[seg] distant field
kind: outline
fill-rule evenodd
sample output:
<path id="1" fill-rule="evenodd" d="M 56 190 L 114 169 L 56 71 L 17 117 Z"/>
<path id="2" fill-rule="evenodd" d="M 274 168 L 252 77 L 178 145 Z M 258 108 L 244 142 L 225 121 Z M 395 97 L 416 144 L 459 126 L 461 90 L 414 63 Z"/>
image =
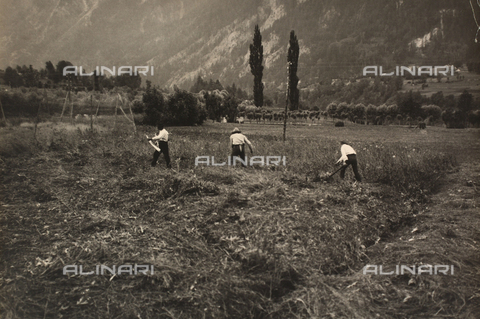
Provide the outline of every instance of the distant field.
<path id="1" fill-rule="evenodd" d="M 353 124 L 347 121 L 344 127 L 334 127 L 332 120 L 328 120 L 313 124 L 305 124 L 287 125 L 287 137 L 288 143 L 295 143 L 296 146 L 301 147 L 301 139 L 312 140 L 327 143 L 334 143 L 336 148 L 338 142 L 344 140 L 354 144 L 375 142 L 392 144 L 399 143 L 406 143 L 423 148 L 433 149 L 439 152 L 444 152 L 458 155 L 459 161 L 475 159 L 480 152 L 480 129 L 447 129 L 443 127 L 429 126 L 425 131 L 405 126 L 393 125 L 383 126 L 363 125 Z M 212 132 L 225 134 L 226 141 L 234 127 L 239 127 L 255 144 L 255 136 L 269 135 L 274 137 L 280 142 L 283 138 L 283 123 L 269 124 L 262 124 L 250 123 L 232 124 L 207 123 L 200 127 L 171 127 L 170 132 L 197 132 L 201 135 L 206 136 Z"/>
<path id="2" fill-rule="evenodd" d="M 428 86 L 421 90 L 421 84 L 404 84 L 403 88 L 404 89 L 398 92 L 406 92 L 410 90 L 416 91 L 417 90 L 423 95 L 429 97 L 433 94 L 442 91 L 444 96 L 452 94 L 457 97 L 466 90 L 475 97 L 480 97 L 480 76 L 476 74 L 472 74 L 467 72 L 462 72 L 461 74 L 465 78 L 462 80 L 457 80 L 456 77 L 450 77 L 450 82 L 446 83 L 444 78 L 441 83 L 433 82 L 427 82 Z"/>

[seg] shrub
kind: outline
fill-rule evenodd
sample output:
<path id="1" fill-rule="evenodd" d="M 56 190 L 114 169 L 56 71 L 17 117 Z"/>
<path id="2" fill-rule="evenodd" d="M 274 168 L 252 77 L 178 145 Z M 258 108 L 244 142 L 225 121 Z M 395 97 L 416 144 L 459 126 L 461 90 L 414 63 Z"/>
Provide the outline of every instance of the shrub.
<path id="1" fill-rule="evenodd" d="M 327 107 L 326 111 L 329 116 L 333 118 L 335 116 L 337 108 L 337 104 L 333 102 L 331 103 L 327 106 Z"/>
<path id="2" fill-rule="evenodd" d="M 24 94 L 17 92 L 0 92 L 0 98 L 4 111 L 7 116 L 12 115 L 19 116 L 29 116 L 36 115 L 41 102 L 42 102 L 42 97 L 38 95 L 34 92 L 30 92 L 29 94 Z"/>
<path id="3" fill-rule="evenodd" d="M 440 119 L 441 115 L 442 112 L 440 107 L 436 105 L 431 104 L 429 105 L 423 105 L 421 108 L 423 116 L 428 117 L 430 117 L 431 121 L 433 121 L 433 122 L 439 119 Z"/>
<path id="4" fill-rule="evenodd" d="M 366 107 L 362 104 L 356 104 L 354 108 L 354 116 L 356 116 L 358 118 L 363 118 L 365 117 Z"/>
<path id="5" fill-rule="evenodd" d="M 206 120 L 206 110 L 198 101 L 195 95 L 186 91 L 175 88 L 175 93 L 169 96 L 164 94 L 155 88 L 154 89 L 148 88 L 147 91 L 143 95 L 143 103 L 145 107 L 145 115 L 143 121 L 144 124 L 153 125 L 160 123 L 171 125 L 200 125 Z"/>
<path id="6" fill-rule="evenodd" d="M 338 121 L 335 123 L 335 127 L 344 127 L 344 122 L 342 121 Z"/>
<path id="7" fill-rule="evenodd" d="M 441 116 L 447 128 L 465 128 L 466 117 L 465 113 L 459 110 L 455 110 L 451 108 L 450 108 L 442 112 Z"/>
<path id="8" fill-rule="evenodd" d="M 144 124 L 151 125 L 155 125 L 158 123 L 164 122 L 166 118 L 165 111 L 166 104 L 165 99 L 162 93 L 155 88 L 151 89 L 149 88 L 143 95 L 143 102 L 145 106 L 145 115 L 143 121 Z"/>
<path id="9" fill-rule="evenodd" d="M 237 99 L 233 96 L 230 96 L 225 99 L 223 104 L 224 108 L 224 112 L 227 118 L 228 123 L 229 122 L 235 122 L 235 119 L 237 115 L 237 109 L 238 103 Z"/>
<path id="10" fill-rule="evenodd" d="M 169 98 L 167 106 L 167 117 L 165 120 L 166 123 L 172 125 L 185 125 L 189 126 L 198 124 L 202 124 L 206 118 L 206 112 L 199 108 L 197 98 L 193 94 L 188 92 L 184 90 L 176 89 L 174 94 Z"/>
<path id="11" fill-rule="evenodd" d="M 138 100 L 135 100 L 133 103 L 132 111 L 136 114 L 142 114 L 144 112 L 145 108 L 145 106 L 143 102 Z"/>
<path id="12" fill-rule="evenodd" d="M 472 126 L 477 126 L 477 128 L 480 124 L 480 110 L 478 110 L 470 112 L 468 116 L 468 120 Z"/>

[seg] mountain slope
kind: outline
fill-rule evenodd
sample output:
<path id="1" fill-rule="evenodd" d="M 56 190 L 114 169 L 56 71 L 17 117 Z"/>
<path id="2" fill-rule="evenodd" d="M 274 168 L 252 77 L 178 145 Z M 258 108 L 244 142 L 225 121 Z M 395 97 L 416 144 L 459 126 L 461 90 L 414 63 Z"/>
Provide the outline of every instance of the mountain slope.
<path id="1" fill-rule="evenodd" d="M 243 1 L 225 0 L 90 0 L 75 1 L 44 0 L 0 0 L 3 9 L 1 13 L 0 66 L 30 64 L 37 68 L 44 67 L 46 61 L 66 60 L 90 70 L 95 66 L 150 65 L 155 67 L 154 83 L 169 86 L 178 85 L 187 89 L 198 75 L 219 80 L 225 84 L 235 83 L 244 88 L 250 88 L 252 79 L 248 64 L 248 48 L 253 36 L 254 25 L 259 24 L 263 39 L 265 72 L 264 79 L 267 89 L 273 89 L 285 83 L 286 75 L 286 52 L 290 30 L 295 30 L 300 43 L 299 75 L 302 87 L 330 78 L 360 75 L 364 65 L 404 65 L 408 63 L 422 63 L 426 65 L 438 65 L 471 59 L 479 46 L 473 43 L 476 29 L 469 2 L 449 0 L 394 0 L 390 1 L 378 0 L 247 0 Z"/>

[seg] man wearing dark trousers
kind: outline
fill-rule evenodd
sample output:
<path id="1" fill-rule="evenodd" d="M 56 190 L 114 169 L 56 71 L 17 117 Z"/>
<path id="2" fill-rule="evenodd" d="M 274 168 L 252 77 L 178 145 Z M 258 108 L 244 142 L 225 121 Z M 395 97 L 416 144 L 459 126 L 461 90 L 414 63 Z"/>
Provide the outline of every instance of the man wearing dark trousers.
<path id="1" fill-rule="evenodd" d="M 344 166 L 342 168 L 340 172 L 340 176 L 343 180 L 345 176 L 345 174 L 346 168 L 350 165 L 352 165 L 353 173 L 354 171 L 355 179 L 359 182 L 363 181 L 358 171 L 358 166 L 356 157 L 356 153 L 354 149 L 344 141 L 340 141 L 341 147 L 341 152 L 342 156 L 341 157 L 336 163 L 343 162 Z"/>
<path id="2" fill-rule="evenodd" d="M 158 124 L 157 127 L 159 131 L 159 133 L 153 137 L 148 139 L 154 143 L 156 143 L 160 151 L 156 150 L 155 151 L 153 155 L 153 159 L 151 165 L 152 167 L 156 166 L 157 162 L 158 159 L 161 153 L 163 153 L 166 162 L 167 168 L 171 168 L 169 152 L 168 143 L 168 133 L 164 128 L 163 124 Z"/>
<path id="3" fill-rule="evenodd" d="M 230 136 L 230 144 L 232 151 L 231 155 L 232 159 L 232 162 L 235 163 L 234 158 L 235 157 L 240 157 L 244 162 L 245 160 L 245 145 L 246 143 L 249 147 L 251 152 L 253 155 L 253 147 L 252 145 L 245 135 L 241 134 L 241 131 L 236 127 L 235 127 Z M 245 168 L 245 166 L 242 162 L 242 166 L 244 166 Z"/>

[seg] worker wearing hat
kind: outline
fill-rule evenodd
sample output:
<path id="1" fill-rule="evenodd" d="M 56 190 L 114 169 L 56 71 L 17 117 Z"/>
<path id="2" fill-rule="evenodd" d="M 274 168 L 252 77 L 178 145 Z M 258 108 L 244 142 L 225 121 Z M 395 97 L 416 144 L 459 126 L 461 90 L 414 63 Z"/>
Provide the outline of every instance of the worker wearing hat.
<path id="1" fill-rule="evenodd" d="M 340 141 L 341 147 L 341 152 L 342 156 L 341 157 L 336 163 L 343 162 L 344 165 L 340 171 L 340 177 L 343 179 L 345 175 L 346 168 L 350 165 L 352 165 L 353 173 L 354 171 L 355 179 L 360 183 L 362 179 L 358 171 L 358 166 L 356 157 L 356 153 L 354 149 L 344 141 Z"/>
<path id="2" fill-rule="evenodd" d="M 230 136 L 230 146 L 232 150 L 232 151 L 231 155 L 233 159 L 235 156 L 240 157 L 245 163 L 245 145 L 246 143 L 249 147 L 251 152 L 253 155 L 253 147 L 252 145 L 245 135 L 241 134 L 241 131 L 236 127 L 235 127 Z M 246 165 L 241 164 L 244 166 Z"/>
<path id="3" fill-rule="evenodd" d="M 150 137 L 149 139 L 147 135 L 148 140 L 153 142 L 156 143 L 156 149 L 153 155 L 153 159 L 151 163 L 152 167 L 156 166 L 157 162 L 158 159 L 161 153 L 163 153 L 167 167 L 167 168 L 171 168 L 169 152 L 168 141 L 168 137 L 169 133 L 164 129 L 164 125 L 162 124 L 158 124 L 157 127 L 159 131 L 158 134 L 151 138 Z"/>

